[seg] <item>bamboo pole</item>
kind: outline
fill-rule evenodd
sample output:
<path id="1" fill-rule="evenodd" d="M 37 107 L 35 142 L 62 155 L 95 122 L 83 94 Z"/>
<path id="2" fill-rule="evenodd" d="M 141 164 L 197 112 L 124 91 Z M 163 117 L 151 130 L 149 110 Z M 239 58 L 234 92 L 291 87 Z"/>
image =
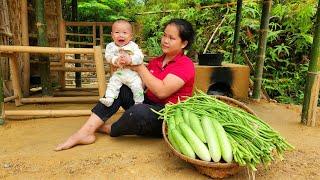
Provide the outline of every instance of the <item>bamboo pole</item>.
<path id="1" fill-rule="evenodd" d="M 4 109 L 4 102 L 3 87 L 3 75 L 1 70 L 0 73 L 0 125 L 3 125 L 4 123 L 4 112 L 5 114 Z"/>
<path id="2" fill-rule="evenodd" d="M 30 98 L 22 98 L 21 101 L 23 104 L 40 103 L 93 103 L 98 101 L 98 96 L 90 96 L 86 97 L 48 97 Z"/>
<path id="3" fill-rule="evenodd" d="M 45 15 L 44 0 L 37 0 L 35 1 L 36 17 L 36 25 L 37 29 L 38 41 L 37 45 L 43 47 L 47 47 L 48 45 L 47 30 L 47 25 L 45 17 Z M 48 96 L 52 95 L 52 88 L 50 74 L 50 63 L 49 56 L 45 54 L 41 54 L 40 56 L 39 54 L 39 60 L 41 63 L 39 64 L 39 68 L 42 90 L 42 94 Z"/>
<path id="4" fill-rule="evenodd" d="M 315 126 L 316 124 L 316 116 L 318 100 L 319 93 L 320 79 L 320 0 L 319 1 L 319 2 L 316 15 L 315 29 L 312 48 L 311 53 L 311 60 L 309 64 L 308 72 L 307 77 L 307 81 L 304 93 L 304 99 L 301 118 L 301 123 L 305 124 L 309 126 Z"/>
<path id="5" fill-rule="evenodd" d="M 82 67 L 51 67 L 50 70 L 54 71 L 58 71 L 73 72 L 95 72 L 96 70 L 96 68 Z M 110 70 L 106 68 L 106 70 L 103 66 L 104 69 L 102 69 L 106 72 Z"/>
<path id="6" fill-rule="evenodd" d="M 240 26 L 241 22 L 242 10 L 242 0 L 237 0 L 237 4 L 236 17 L 235 29 L 234 33 L 234 37 L 232 53 L 232 60 L 233 64 L 235 62 L 235 58 L 237 51 L 237 47 L 239 40 Z"/>
<path id="7" fill-rule="evenodd" d="M 87 37 L 93 37 L 93 35 L 92 34 L 88 34 L 74 33 L 65 33 L 65 35 L 74 36 Z"/>
<path id="8" fill-rule="evenodd" d="M 5 104 L 6 102 L 10 102 L 10 101 L 18 98 L 18 96 L 14 96 L 16 95 L 12 96 L 4 98 L 4 100 Z"/>
<path id="9" fill-rule="evenodd" d="M 96 40 L 97 37 L 96 32 L 96 27 L 97 26 L 93 25 L 93 30 L 92 28 L 93 34 L 93 45 L 96 46 L 97 45 Z"/>
<path id="10" fill-rule="evenodd" d="M 65 41 L 69 44 L 72 45 L 89 45 L 93 46 L 96 44 L 93 43 L 85 42 L 71 41 L 67 40 L 69 41 Z"/>
<path id="11" fill-rule="evenodd" d="M 104 40 L 103 31 L 103 27 L 101 24 L 99 27 L 100 41 L 100 45 L 103 50 L 104 47 Z"/>
<path id="12" fill-rule="evenodd" d="M 69 91 L 61 92 L 57 91 L 59 92 L 54 92 L 54 96 L 57 97 L 67 97 L 82 96 L 98 96 L 98 92 L 97 91 L 95 92 L 80 91 L 80 92 L 73 91 Z"/>
<path id="13" fill-rule="evenodd" d="M 6 119 L 10 119 L 21 120 L 26 119 L 45 118 L 69 117 L 89 116 L 91 113 L 91 111 L 89 110 L 9 110 L 11 111 L 6 111 L 5 115 Z"/>
<path id="14" fill-rule="evenodd" d="M 62 12 L 62 7 L 61 0 L 56 0 L 58 15 L 59 16 L 58 19 L 59 26 L 58 30 L 59 38 L 59 47 L 64 48 L 66 47 L 65 42 L 65 36 L 66 32 L 65 27 L 65 23 L 63 19 Z M 65 87 L 65 72 L 61 72 L 63 71 L 59 72 L 58 71 L 59 81 L 60 87 L 63 88 Z M 65 62 L 64 64 L 65 58 L 65 54 L 61 54 L 60 57 L 60 63 L 64 66 L 65 66 Z"/>
<path id="15" fill-rule="evenodd" d="M 272 0 L 263 0 L 263 7 L 262 12 L 260 29 L 259 36 L 258 53 L 257 58 L 256 69 L 254 79 L 253 98 L 253 99 L 260 100 L 260 93 L 262 82 L 263 69 L 265 56 L 266 47 L 269 22 L 270 12 L 271 8 Z"/>
<path id="16" fill-rule="evenodd" d="M 92 60 L 88 60 L 76 59 L 65 59 L 65 63 L 92 63 L 93 61 Z"/>
<path id="17" fill-rule="evenodd" d="M 215 35 L 218 31 L 221 26 L 226 19 L 226 17 L 229 12 L 229 8 L 228 7 L 226 14 L 225 14 L 223 19 L 221 21 L 217 26 L 211 36 L 209 40 L 206 45 L 205 50 L 204 48 L 203 54 L 204 54 L 206 53 L 208 48 L 209 48 L 209 46 Z"/>
<path id="18" fill-rule="evenodd" d="M 94 56 L 96 68 L 96 71 L 98 83 L 99 97 L 103 97 L 105 93 L 106 84 L 105 73 L 103 60 L 101 47 L 99 46 L 94 46 Z"/>
<path id="19" fill-rule="evenodd" d="M 244 55 L 244 59 L 245 63 L 249 66 L 250 70 L 250 71 L 254 72 L 254 67 L 246 53 L 242 48 L 241 50 L 242 54 Z M 262 85 L 261 84 L 262 96 L 270 102 L 271 100 L 271 99 L 267 92 L 263 86 L 264 85 Z M 253 87 L 253 83 L 254 84 L 252 80 L 250 78 L 250 82 L 249 82 Z"/>
<path id="20" fill-rule="evenodd" d="M 18 52 L 25 53 L 23 52 L 34 53 L 40 53 L 59 54 L 93 54 L 94 52 L 95 51 L 91 48 L 65 48 L 47 47 L 29 46 L 10 46 L 0 45 L 0 53 L 7 53 Z"/>
<path id="21" fill-rule="evenodd" d="M 28 21 L 28 4 L 27 0 L 23 0 L 19 1 L 21 2 L 21 33 L 22 39 L 21 39 L 23 47 L 24 46 L 29 46 L 29 40 Z M 30 58 L 29 53 L 23 53 L 22 57 L 23 61 L 23 79 L 22 90 L 23 94 L 25 97 L 29 96 L 30 82 Z"/>
<path id="22" fill-rule="evenodd" d="M 15 105 L 18 106 L 22 105 L 21 102 L 22 94 L 20 84 L 20 79 L 18 67 L 17 57 L 18 56 L 14 55 L 9 58 L 10 68 L 12 79 L 12 83 L 14 94 L 17 98 L 15 100 Z"/>
<path id="23" fill-rule="evenodd" d="M 66 23 L 66 26 L 91 26 L 95 25 L 97 26 L 101 25 L 105 26 L 109 26 L 111 27 L 113 23 L 111 22 L 72 22 L 68 21 L 64 23 Z"/>
<path id="24" fill-rule="evenodd" d="M 91 114 L 91 110 L 9 110 L 5 112 L 5 116 L 48 116 L 52 117 L 57 116 L 84 116 L 89 115 Z"/>

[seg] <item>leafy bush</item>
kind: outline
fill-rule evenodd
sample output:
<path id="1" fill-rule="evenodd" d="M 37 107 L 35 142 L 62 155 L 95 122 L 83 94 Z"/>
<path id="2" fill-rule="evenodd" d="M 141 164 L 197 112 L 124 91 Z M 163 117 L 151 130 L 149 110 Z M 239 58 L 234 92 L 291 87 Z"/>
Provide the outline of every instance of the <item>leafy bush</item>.
<path id="1" fill-rule="evenodd" d="M 282 1 L 280 0 L 273 3 L 270 21 L 264 70 L 263 85 L 271 97 L 283 103 L 290 103 L 301 104 L 303 99 L 303 94 L 311 47 L 312 43 L 312 33 L 314 21 L 313 17 L 316 11 L 316 0 L 304 0 Z M 152 0 L 136 13 L 142 13 L 142 15 L 136 16 L 136 21 L 143 26 L 139 34 L 140 45 L 144 48 L 146 53 L 153 56 L 161 53 L 160 45 L 158 45 L 164 23 L 171 18 L 185 18 L 193 24 L 196 30 L 196 39 L 189 54 L 192 56 L 203 51 L 212 33 L 223 17 L 227 16 L 225 21 L 210 45 L 208 52 L 220 51 L 224 53 L 225 61 L 231 61 L 236 7 L 234 6 L 228 7 L 230 12 L 226 15 L 227 9 L 225 6 L 218 8 L 199 8 L 203 5 L 212 5 L 218 1 L 170 1 L 169 5 L 162 4 Z M 248 1 L 243 4 L 240 37 L 241 48 L 245 51 L 254 65 L 255 63 L 258 45 L 261 11 L 261 4 L 254 1 Z M 242 55 L 238 52 L 236 58 L 236 63 L 244 64 Z M 143 12 L 153 12 L 155 11 L 160 13 L 148 14 L 143 14 Z M 165 11 L 179 9 L 179 10 L 168 13 Z"/>
<path id="2" fill-rule="evenodd" d="M 89 4 L 79 0 L 79 11 L 83 20 L 109 20 L 116 17 L 124 16 L 133 20 L 139 24 L 135 39 L 147 55 L 152 56 L 161 55 L 161 50 L 159 43 L 163 28 L 165 22 L 172 18 L 182 18 L 186 19 L 192 23 L 196 31 L 196 38 L 191 50 L 187 53 L 196 60 L 197 53 L 202 53 L 210 37 L 224 16 L 226 16 L 226 20 L 220 28 L 209 47 L 208 52 L 220 51 L 224 53 L 225 61 L 231 62 L 236 6 L 221 6 L 214 8 L 203 8 L 206 6 L 210 6 L 232 1 L 220 0 L 177 0 L 179 1 L 168 0 L 164 3 L 159 0 L 139 0 L 141 1 L 130 0 L 110 1 L 106 0 L 96 1 L 92 0 L 93 4 Z M 265 61 L 264 66 L 263 85 L 271 97 L 283 103 L 292 103 L 301 104 L 303 99 L 303 94 L 311 47 L 313 40 L 312 34 L 314 21 L 314 16 L 316 12 L 316 0 L 292 0 L 290 1 L 278 0 L 273 1 L 270 20 Z M 258 45 L 261 11 L 262 4 L 257 1 L 249 0 L 243 3 L 240 36 L 240 45 L 251 61 L 255 66 Z M 236 63 L 244 64 L 243 57 L 241 53 L 237 50 Z"/>

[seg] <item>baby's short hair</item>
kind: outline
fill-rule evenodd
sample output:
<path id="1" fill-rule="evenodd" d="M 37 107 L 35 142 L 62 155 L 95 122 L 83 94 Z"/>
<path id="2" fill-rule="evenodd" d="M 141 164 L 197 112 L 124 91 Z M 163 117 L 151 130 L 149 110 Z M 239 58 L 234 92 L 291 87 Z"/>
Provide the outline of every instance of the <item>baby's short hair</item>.
<path id="1" fill-rule="evenodd" d="M 122 23 L 129 24 L 132 32 L 132 29 L 133 31 L 132 25 L 128 20 L 124 19 L 118 19 L 114 21 L 113 24 L 113 25 L 117 23 L 120 23 L 118 24 Z"/>

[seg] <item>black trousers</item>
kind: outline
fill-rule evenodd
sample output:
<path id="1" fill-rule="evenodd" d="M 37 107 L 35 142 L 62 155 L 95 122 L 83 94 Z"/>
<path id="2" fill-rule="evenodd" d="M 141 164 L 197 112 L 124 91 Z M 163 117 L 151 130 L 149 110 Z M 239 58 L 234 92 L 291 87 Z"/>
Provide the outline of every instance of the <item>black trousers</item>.
<path id="1" fill-rule="evenodd" d="M 162 137 L 162 119 L 158 119 L 159 115 L 153 112 L 151 109 L 158 111 L 165 107 L 164 105 L 155 103 L 149 100 L 145 97 L 143 104 L 134 104 L 133 94 L 130 88 L 124 85 L 120 88 L 120 92 L 118 98 L 114 100 L 113 104 L 109 107 L 107 107 L 103 104 L 99 102 L 96 105 L 92 110 L 93 114 L 94 113 L 104 121 L 107 121 L 111 116 L 117 112 L 120 107 L 124 108 L 125 111 L 118 121 L 112 124 L 111 129 L 110 136 L 115 137 L 123 135 L 137 135 L 158 137 Z"/>

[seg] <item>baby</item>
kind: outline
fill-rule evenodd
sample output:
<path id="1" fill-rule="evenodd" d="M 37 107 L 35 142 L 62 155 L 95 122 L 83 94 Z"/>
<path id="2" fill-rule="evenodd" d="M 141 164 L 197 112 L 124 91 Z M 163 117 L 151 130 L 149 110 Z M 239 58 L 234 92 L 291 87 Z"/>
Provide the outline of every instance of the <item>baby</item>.
<path id="1" fill-rule="evenodd" d="M 99 101 L 108 107 L 112 105 L 114 99 L 118 98 L 119 93 L 120 89 L 123 84 L 127 85 L 132 91 L 134 100 L 136 104 L 144 102 L 144 92 L 141 78 L 140 77 L 137 72 L 122 67 L 123 64 L 129 65 L 137 65 L 143 63 L 143 59 L 144 57 L 142 52 L 139 48 L 137 44 L 132 41 L 132 26 L 128 21 L 124 20 L 118 20 L 113 23 L 111 35 L 113 40 L 114 41 L 106 45 L 105 56 L 107 62 L 112 64 L 118 68 L 112 75 L 110 79 L 105 93 L 105 97 L 99 99 Z"/>

